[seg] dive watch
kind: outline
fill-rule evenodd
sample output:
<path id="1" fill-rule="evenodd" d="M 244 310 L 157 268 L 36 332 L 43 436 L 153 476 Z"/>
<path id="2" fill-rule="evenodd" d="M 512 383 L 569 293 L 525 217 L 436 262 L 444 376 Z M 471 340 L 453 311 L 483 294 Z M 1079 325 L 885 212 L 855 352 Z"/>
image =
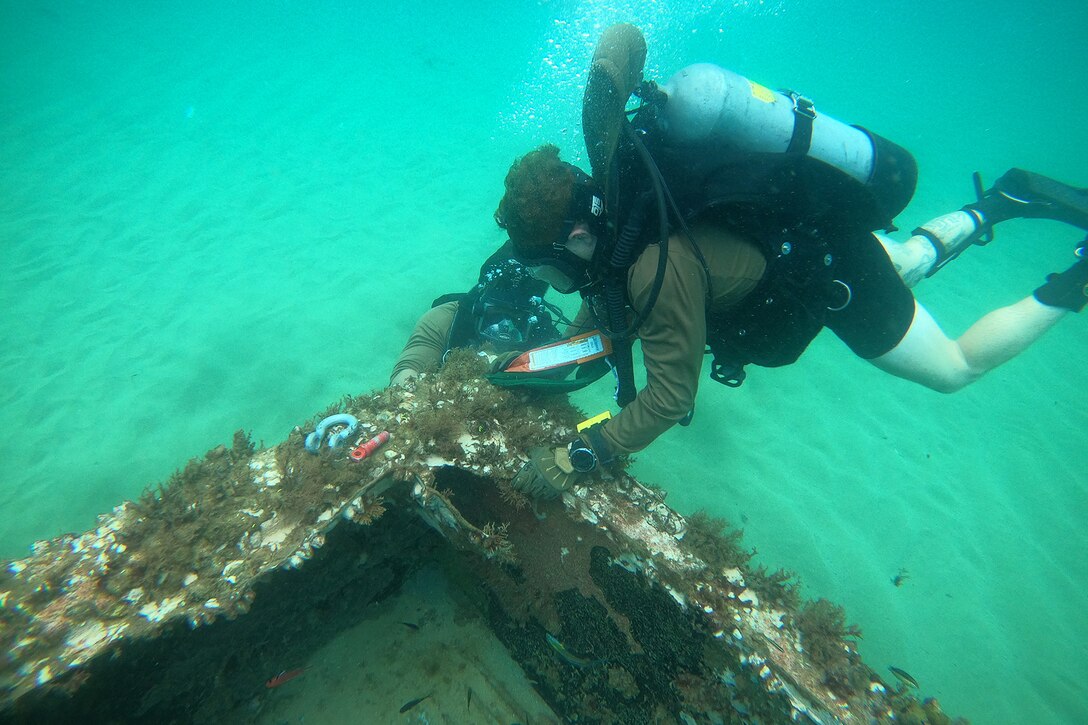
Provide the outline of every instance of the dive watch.
<path id="1" fill-rule="evenodd" d="M 571 465 L 575 471 L 582 473 L 587 473 L 592 471 L 598 466 L 598 457 L 596 453 L 581 437 L 577 438 L 568 445 L 568 454 Z"/>

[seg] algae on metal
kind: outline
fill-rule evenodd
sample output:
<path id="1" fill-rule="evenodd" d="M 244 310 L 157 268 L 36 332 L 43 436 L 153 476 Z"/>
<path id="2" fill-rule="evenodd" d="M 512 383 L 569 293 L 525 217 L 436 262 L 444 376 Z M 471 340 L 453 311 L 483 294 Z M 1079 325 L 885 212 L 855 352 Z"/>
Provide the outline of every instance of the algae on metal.
<path id="1" fill-rule="evenodd" d="M 754 568 L 736 533 L 705 517 L 685 518 L 664 504 L 659 493 L 621 470 L 588 479 L 556 501 L 531 501 L 509 486 L 532 446 L 568 440 L 581 416 L 563 397 L 544 397 L 493 387 L 480 379 L 481 362 L 463 353 L 412 386 L 345 398 L 270 448 L 256 447 L 243 433 L 182 469 L 165 485 L 104 515 L 95 530 L 36 543 L 30 556 L 6 563 L 0 578 L 0 642 L 9 654 L 0 667 L 0 708 L 30 719 L 35 712 L 62 712 L 65 697 L 92 708 L 106 664 L 154 679 L 155 670 L 139 666 L 154 641 L 171 642 L 171 650 L 216 674 L 194 704 L 192 687 L 183 692 L 188 712 L 245 719 L 259 712 L 262 691 L 227 661 L 232 626 L 249 616 L 291 621 L 316 602 L 339 601 L 341 589 L 365 590 L 374 601 L 394 590 L 412 561 L 437 560 L 477 607 L 559 718 L 595 721 L 764 721 L 863 722 L 938 716 L 939 706 L 892 687 L 862 662 L 838 611 L 818 604 L 801 607 L 789 574 Z M 362 421 L 359 442 L 387 429 L 393 439 L 364 461 L 351 460 L 345 447 L 309 454 L 302 441 L 318 420 L 333 412 L 348 412 Z M 169 681 L 150 679 L 129 715 L 173 718 L 181 696 Z M 286 578 L 313 571 L 306 598 L 284 596 Z M 123 703 L 98 704 L 99 710 L 124 718 Z M 216 649 L 197 636 L 221 632 Z M 420 538 L 413 521 L 440 535 Z"/>

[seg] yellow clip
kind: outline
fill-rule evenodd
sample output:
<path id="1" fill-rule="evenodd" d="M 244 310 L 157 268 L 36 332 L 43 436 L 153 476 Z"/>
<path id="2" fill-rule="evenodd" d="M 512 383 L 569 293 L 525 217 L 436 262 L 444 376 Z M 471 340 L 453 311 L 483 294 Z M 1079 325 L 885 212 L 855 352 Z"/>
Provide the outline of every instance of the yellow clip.
<path id="1" fill-rule="evenodd" d="M 576 431 L 581 432 L 587 428 L 607 420 L 611 419 L 611 412 L 607 410 L 578 424 Z"/>

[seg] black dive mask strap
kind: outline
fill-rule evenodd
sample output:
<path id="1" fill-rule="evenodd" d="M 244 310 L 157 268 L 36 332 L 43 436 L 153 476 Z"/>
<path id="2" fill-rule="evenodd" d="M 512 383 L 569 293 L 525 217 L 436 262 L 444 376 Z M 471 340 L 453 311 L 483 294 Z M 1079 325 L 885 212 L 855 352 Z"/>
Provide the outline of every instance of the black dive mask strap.
<path id="1" fill-rule="evenodd" d="M 565 232 L 561 237 L 564 242 L 576 222 L 581 221 L 587 222 L 591 233 L 599 239 L 607 232 L 607 217 L 603 192 L 593 179 L 578 168 L 572 165 L 574 181 L 571 191 L 571 197 L 565 221 Z"/>

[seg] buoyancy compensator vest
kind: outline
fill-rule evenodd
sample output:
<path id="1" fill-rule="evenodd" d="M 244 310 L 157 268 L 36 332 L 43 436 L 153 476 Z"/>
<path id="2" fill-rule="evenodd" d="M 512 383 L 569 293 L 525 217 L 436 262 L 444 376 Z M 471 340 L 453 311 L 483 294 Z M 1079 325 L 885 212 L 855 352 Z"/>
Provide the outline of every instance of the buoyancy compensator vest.
<path id="1" fill-rule="evenodd" d="M 701 257 L 686 224 L 696 218 L 713 218 L 759 242 L 769 263 L 763 282 L 738 309 L 720 318 L 708 313 L 708 342 L 715 357 L 711 378 L 732 385 L 741 384 L 745 363 L 773 366 L 793 363 L 823 326 L 821 311 L 838 305 L 831 260 L 879 229 L 894 229 L 893 219 L 913 197 L 918 167 L 909 151 L 875 134 L 817 113 L 813 102 L 790 91 L 776 92 L 712 64 L 696 64 L 682 70 L 662 86 L 646 80 L 635 91 L 642 101 L 617 143 L 603 180 L 614 232 L 605 256 L 633 263 L 647 244 L 667 242 L 667 233 L 685 232 Z M 617 398 L 621 405 L 634 399 L 634 390 L 623 391 L 624 379 L 634 382 L 617 363 L 620 382 Z M 624 304 L 604 283 L 610 320 L 622 317 L 612 309 Z M 591 74 L 583 117 L 593 109 Z M 600 149 L 601 143 L 587 136 L 587 149 Z M 622 345 L 614 341 L 619 362 Z M 598 118 L 592 127 L 607 127 Z M 611 271 L 618 282 L 622 270 Z"/>
<path id="2" fill-rule="evenodd" d="M 760 243 L 768 264 L 763 280 L 744 302 L 726 314 L 708 314 L 708 343 L 714 356 L 710 377 L 733 387 L 743 382 L 745 363 L 771 367 L 794 363 L 822 328 L 827 314 L 849 303 L 846 287 L 834 277 L 839 256 L 854 254 L 858 245 L 872 244 L 871 231 L 894 228 L 893 219 L 912 198 L 917 179 L 917 164 L 907 150 L 871 132 L 816 113 L 814 103 L 794 92 L 771 90 L 713 64 L 697 64 L 679 71 L 660 90 L 650 85 L 645 94 L 655 100 L 635 120 L 653 144 L 658 165 L 675 200 L 677 219 L 712 218 Z"/>

